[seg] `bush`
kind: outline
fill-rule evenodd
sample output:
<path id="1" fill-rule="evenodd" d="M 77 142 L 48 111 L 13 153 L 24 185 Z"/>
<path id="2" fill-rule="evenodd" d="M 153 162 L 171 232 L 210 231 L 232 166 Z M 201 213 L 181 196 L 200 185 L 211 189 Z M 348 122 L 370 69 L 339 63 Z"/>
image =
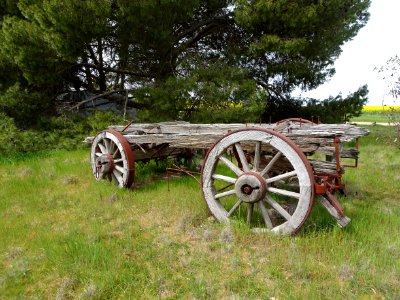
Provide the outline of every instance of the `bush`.
<path id="1" fill-rule="evenodd" d="M 86 136 L 95 134 L 99 131 L 103 130 L 108 126 L 112 124 L 120 124 L 124 121 L 122 117 L 112 112 L 94 112 L 88 118 L 84 118 L 76 114 L 67 117 L 63 116 L 47 118 L 42 118 L 36 121 L 39 129 L 21 130 L 17 128 L 12 118 L 8 117 L 3 113 L 0 113 L 0 154 L 5 154 L 26 153 L 59 149 L 72 150 L 88 146 L 82 142 Z"/>
<path id="2" fill-rule="evenodd" d="M 5 115 L 4 113 L 0 112 L 0 153 L 11 153 L 15 151 L 16 149 L 16 142 L 18 139 L 18 132 L 19 134 L 17 127 L 16 127 L 13 119 Z"/>
<path id="3" fill-rule="evenodd" d="M 366 85 L 361 87 L 355 92 L 344 98 L 340 95 L 335 97 L 331 97 L 322 101 L 311 99 L 304 100 L 300 99 L 271 99 L 268 104 L 262 118 L 264 122 L 267 122 L 271 116 L 272 122 L 276 122 L 283 119 L 299 117 L 311 120 L 314 116 L 314 120 L 319 116 L 322 123 L 340 123 L 349 121 L 352 117 L 356 117 L 360 115 L 363 107 L 367 101 L 368 89 Z"/>

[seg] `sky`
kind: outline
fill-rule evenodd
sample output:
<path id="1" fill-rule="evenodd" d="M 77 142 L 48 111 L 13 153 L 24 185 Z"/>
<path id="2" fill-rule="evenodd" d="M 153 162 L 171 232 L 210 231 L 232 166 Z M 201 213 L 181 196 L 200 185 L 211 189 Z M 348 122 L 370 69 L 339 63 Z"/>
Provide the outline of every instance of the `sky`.
<path id="1" fill-rule="evenodd" d="M 399 15 L 400 9 L 400 0 L 372 0 L 369 10 L 370 14 L 370 18 L 366 26 L 361 29 L 356 37 L 342 46 L 342 53 L 335 63 L 336 74 L 327 82 L 316 89 L 311 91 L 301 93 L 302 96 L 323 100 L 331 96 L 335 96 L 341 93 L 344 97 L 355 91 L 364 84 L 368 84 L 369 92 L 369 101 L 366 105 L 400 105 L 400 99 L 394 99 L 389 93 L 388 83 L 382 77 L 375 68 L 379 68 L 384 65 L 388 59 L 396 54 L 400 56 L 400 19 Z"/>

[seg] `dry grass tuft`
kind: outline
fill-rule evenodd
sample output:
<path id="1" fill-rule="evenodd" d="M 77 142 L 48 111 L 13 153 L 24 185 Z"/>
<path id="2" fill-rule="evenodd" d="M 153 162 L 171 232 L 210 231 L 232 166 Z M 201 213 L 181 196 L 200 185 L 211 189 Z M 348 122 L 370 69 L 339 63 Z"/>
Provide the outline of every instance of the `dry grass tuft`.
<path id="1" fill-rule="evenodd" d="M 110 204 L 111 204 L 117 201 L 118 199 L 118 195 L 115 193 L 114 193 L 108 197 L 107 196 L 104 200 L 105 203 Z"/>
<path id="2" fill-rule="evenodd" d="M 229 226 L 225 226 L 221 232 L 220 237 L 220 241 L 224 243 L 229 244 L 233 243 L 234 239 L 234 236 L 232 231 L 230 227 Z"/>
<path id="3" fill-rule="evenodd" d="M 74 175 L 68 175 L 63 178 L 63 184 L 66 185 L 77 185 L 80 181 L 79 177 L 78 177 Z"/>
<path id="4" fill-rule="evenodd" d="M 69 277 L 67 277 L 62 279 L 56 292 L 55 299 L 58 300 L 63 300 L 70 299 L 73 297 L 73 293 L 75 289 L 77 284 L 77 280 L 74 279 Z"/>
<path id="5" fill-rule="evenodd" d="M 22 247 L 11 247 L 6 256 L 8 260 L 13 260 L 20 256 L 23 252 L 24 251 Z"/>
<path id="6" fill-rule="evenodd" d="M 98 293 L 98 288 L 93 284 L 89 284 L 83 291 L 80 296 L 79 299 L 93 299 L 97 296 L 99 292 Z"/>
<path id="7" fill-rule="evenodd" d="M 34 170 L 31 168 L 27 167 L 23 167 L 19 169 L 18 168 L 17 175 L 18 177 L 22 179 L 32 176 L 34 174 Z"/>

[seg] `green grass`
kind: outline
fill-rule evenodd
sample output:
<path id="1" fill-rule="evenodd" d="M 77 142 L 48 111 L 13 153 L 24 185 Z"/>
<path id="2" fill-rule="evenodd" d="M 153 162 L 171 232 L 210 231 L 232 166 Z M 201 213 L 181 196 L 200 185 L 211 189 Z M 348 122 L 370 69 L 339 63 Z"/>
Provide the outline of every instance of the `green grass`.
<path id="1" fill-rule="evenodd" d="M 0 299 L 152 299 L 156 298 L 229 299 L 343 299 L 400 299 L 400 150 L 393 142 L 392 129 L 373 125 L 371 135 L 360 140 L 361 156 L 358 169 L 348 169 L 344 179 L 349 191 L 348 196 L 340 199 L 346 213 L 353 221 L 342 230 L 317 202 L 310 217 L 298 235 L 294 237 L 282 237 L 254 234 L 242 222 L 236 222 L 229 227 L 215 222 L 209 216 L 197 182 L 190 177 L 150 180 L 145 168 L 139 170 L 138 178 L 144 183 L 134 190 L 119 189 L 107 182 L 96 182 L 90 170 L 89 151 L 60 151 L 23 158 L 1 158 L 0 164 Z"/>
<path id="2" fill-rule="evenodd" d="M 371 122 L 385 123 L 389 122 L 389 118 L 388 115 L 383 112 L 379 111 L 375 111 L 377 112 L 364 112 L 358 117 L 354 117 L 350 120 L 353 122 Z"/>

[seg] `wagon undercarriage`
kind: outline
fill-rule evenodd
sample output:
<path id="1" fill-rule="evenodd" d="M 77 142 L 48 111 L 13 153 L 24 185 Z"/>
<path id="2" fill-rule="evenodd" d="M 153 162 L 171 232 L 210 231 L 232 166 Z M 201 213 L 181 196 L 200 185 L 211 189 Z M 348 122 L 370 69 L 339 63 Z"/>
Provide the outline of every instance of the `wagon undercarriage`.
<path id="1" fill-rule="evenodd" d="M 203 196 L 212 215 L 219 221 L 228 222 L 232 219 L 245 219 L 255 231 L 269 231 L 282 234 L 292 234 L 298 231 L 310 212 L 315 198 L 319 199 L 321 203 L 338 222 L 339 226 L 346 226 L 351 220 L 344 215 L 343 210 L 333 194 L 337 191 L 344 192 L 342 177 L 344 170 L 341 161 L 345 158 L 354 160 L 356 167 L 358 158 L 358 143 L 351 148 L 343 148 L 343 142 L 358 141 L 358 137 L 368 134 L 368 130 L 346 124 L 323 124 L 305 123 L 294 119 L 274 124 L 191 124 L 184 122 L 176 122 L 152 124 L 130 124 L 126 126 L 113 126 L 93 137 L 87 137 L 86 142 L 92 143 L 91 158 L 92 169 L 96 179 L 107 178 L 117 183 L 121 187 L 130 187 L 133 183 L 135 161 L 147 161 L 172 157 L 189 159 L 199 150 L 207 150 L 202 169 L 201 179 Z"/>

